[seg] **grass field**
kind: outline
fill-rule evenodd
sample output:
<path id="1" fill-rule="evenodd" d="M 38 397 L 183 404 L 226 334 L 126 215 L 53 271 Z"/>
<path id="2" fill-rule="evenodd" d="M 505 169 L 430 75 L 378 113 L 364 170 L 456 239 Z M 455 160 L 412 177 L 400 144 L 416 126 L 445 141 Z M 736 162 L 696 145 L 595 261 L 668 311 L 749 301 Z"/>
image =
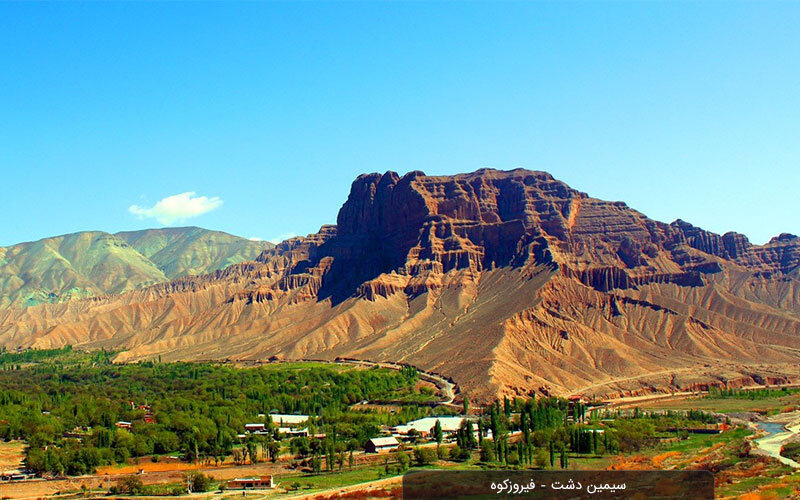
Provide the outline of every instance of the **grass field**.
<path id="1" fill-rule="evenodd" d="M 794 409 L 800 408 L 800 392 L 784 396 L 753 400 L 742 398 L 713 398 L 705 396 L 657 400 L 643 402 L 638 406 L 642 409 L 708 410 L 723 413 L 745 412 L 752 411 L 773 414 Z"/>

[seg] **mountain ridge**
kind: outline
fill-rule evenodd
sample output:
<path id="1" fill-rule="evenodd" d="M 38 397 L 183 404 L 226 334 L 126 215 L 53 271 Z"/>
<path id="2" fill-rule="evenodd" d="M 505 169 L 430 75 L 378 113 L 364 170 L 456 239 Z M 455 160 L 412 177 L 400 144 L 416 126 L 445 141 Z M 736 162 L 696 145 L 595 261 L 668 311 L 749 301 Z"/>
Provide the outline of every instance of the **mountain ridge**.
<path id="1" fill-rule="evenodd" d="M 689 389 L 715 383 L 729 386 L 800 381 L 800 238 L 782 235 L 763 245 L 754 245 L 738 234 L 716 235 L 679 220 L 669 224 L 653 220 L 621 203 L 594 199 L 543 172 L 482 170 L 453 176 L 427 176 L 421 172 L 368 174 L 357 177 L 334 225 L 323 226 L 318 233 L 286 240 L 249 262 L 235 264 L 207 275 L 189 276 L 111 297 L 37 306 L 23 311 L 0 311 L 0 344 L 9 347 L 51 347 L 68 343 L 84 348 L 121 348 L 118 362 L 162 357 L 166 359 L 332 359 L 343 357 L 408 363 L 452 377 L 471 398 L 490 398 L 500 394 L 565 394 L 582 391 L 603 395 Z"/>
<path id="2" fill-rule="evenodd" d="M 30 306 L 45 302 L 55 302 L 111 294 L 117 294 L 190 274 L 203 274 L 228 265 L 253 258 L 273 244 L 265 242 L 254 242 L 222 232 L 193 227 L 182 227 L 111 233 L 100 231 L 86 231 L 50 237 L 0 248 L 0 307 L 14 305 Z M 159 252 L 147 252 L 147 246 L 161 234 L 163 241 Z"/>

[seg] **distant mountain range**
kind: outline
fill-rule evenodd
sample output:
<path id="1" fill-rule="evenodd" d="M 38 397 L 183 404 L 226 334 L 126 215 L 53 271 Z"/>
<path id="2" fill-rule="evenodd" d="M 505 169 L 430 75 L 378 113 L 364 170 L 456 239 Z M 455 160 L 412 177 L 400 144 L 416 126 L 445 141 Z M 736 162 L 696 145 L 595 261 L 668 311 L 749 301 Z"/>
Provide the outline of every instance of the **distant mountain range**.
<path id="1" fill-rule="evenodd" d="M 273 247 L 270 242 L 252 241 L 222 232 L 193 227 L 183 227 L 111 233 L 89 231 L 53 237 L 0 248 L 0 306 L 26 306 L 120 293 L 186 276 L 205 274 L 240 262 L 254 259 L 262 252 Z"/>
<path id="2" fill-rule="evenodd" d="M 427 176 L 421 172 L 370 174 L 356 178 L 334 224 L 306 237 L 292 238 L 262 253 L 237 251 L 236 255 L 204 249 L 214 238 L 169 238 L 161 234 L 75 236 L 84 243 L 66 245 L 63 238 L 38 245 L 28 258 L 4 258 L 16 270 L 4 282 L 4 300 L 30 300 L 30 294 L 55 289 L 59 298 L 74 288 L 113 296 L 0 310 L 0 345 L 9 348 L 71 346 L 122 350 L 116 361 L 151 359 L 333 359 L 340 357 L 407 363 L 452 377 L 474 400 L 504 394 L 621 394 L 689 390 L 713 384 L 731 387 L 800 380 L 800 237 L 783 233 L 764 245 L 753 245 L 740 233 L 714 234 L 680 220 L 670 223 L 655 221 L 621 203 L 595 199 L 542 172 L 485 170 L 452 176 Z M 171 245 L 199 256 L 200 266 Z M 198 276 L 188 276 L 214 267 L 225 269 Z M 25 293 L 15 283 L 32 284 Z M 234 259 L 255 259 L 231 265 Z"/>

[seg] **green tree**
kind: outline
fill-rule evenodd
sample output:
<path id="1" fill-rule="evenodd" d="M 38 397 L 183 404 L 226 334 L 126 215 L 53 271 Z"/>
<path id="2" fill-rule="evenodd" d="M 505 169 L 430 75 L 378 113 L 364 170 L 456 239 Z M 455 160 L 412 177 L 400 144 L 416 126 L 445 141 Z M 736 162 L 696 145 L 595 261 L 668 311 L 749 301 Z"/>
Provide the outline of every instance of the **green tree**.
<path id="1" fill-rule="evenodd" d="M 436 462 L 438 457 L 435 449 L 424 447 L 416 447 L 413 452 L 415 460 L 419 466 L 428 465 Z"/>
<path id="2" fill-rule="evenodd" d="M 484 440 L 480 448 L 480 461 L 486 463 L 490 463 L 495 461 L 495 451 L 494 447 L 488 440 Z"/>
<path id="3" fill-rule="evenodd" d="M 443 432 L 440 420 L 437 419 L 433 427 L 432 432 L 433 437 L 437 444 L 441 444 L 443 439 Z"/>

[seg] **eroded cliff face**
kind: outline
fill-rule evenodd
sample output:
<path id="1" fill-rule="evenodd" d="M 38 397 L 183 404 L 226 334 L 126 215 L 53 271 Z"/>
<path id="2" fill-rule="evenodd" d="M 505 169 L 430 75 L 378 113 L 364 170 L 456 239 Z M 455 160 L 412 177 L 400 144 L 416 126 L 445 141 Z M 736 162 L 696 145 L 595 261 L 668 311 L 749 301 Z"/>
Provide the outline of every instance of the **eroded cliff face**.
<path id="1" fill-rule="evenodd" d="M 407 362 L 453 377 L 472 398 L 492 397 L 501 393 L 625 393 L 654 390 L 680 390 L 710 383 L 744 384 L 749 381 L 794 379 L 800 370 L 800 238 L 784 234 L 761 246 L 751 245 L 744 236 L 733 233 L 718 236 L 679 220 L 670 224 L 654 221 L 620 203 L 594 199 L 541 172 L 482 170 L 457 176 L 426 176 L 420 172 L 361 175 L 354 183 L 334 226 L 324 226 L 318 233 L 286 241 L 260 255 L 255 262 L 238 264 L 209 275 L 182 279 L 125 294 L 0 312 L 0 343 L 6 347 L 72 345 L 124 349 L 118 360 L 145 359 L 160 354 L 165 359 L 355 358 Z"/>

